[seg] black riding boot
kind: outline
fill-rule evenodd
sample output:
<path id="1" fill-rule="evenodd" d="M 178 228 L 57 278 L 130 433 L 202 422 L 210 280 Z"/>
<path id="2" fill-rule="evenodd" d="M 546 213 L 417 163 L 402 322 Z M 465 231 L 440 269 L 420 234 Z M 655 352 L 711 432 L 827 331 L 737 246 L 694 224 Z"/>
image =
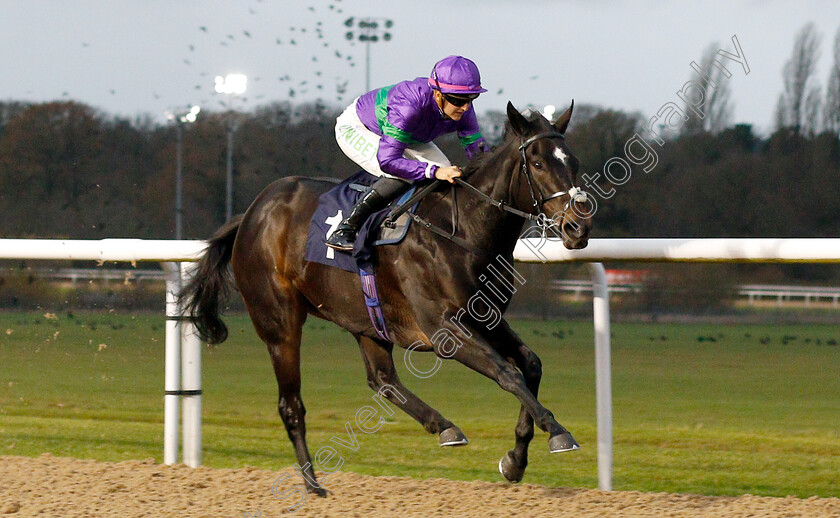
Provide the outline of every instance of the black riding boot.
<path id="1" fill-rule="evenodd" d="M 339 251 L 352 252 L 357 232 L 362 225 L 371 214 L 383 208 L 390 202 L 392 198 L 383 196 L 373 187 L 369 190 L 353 208 L 350 214 L 337 228 L 330 236 L 327 240 L 325 244 L 330 247 Z"/>

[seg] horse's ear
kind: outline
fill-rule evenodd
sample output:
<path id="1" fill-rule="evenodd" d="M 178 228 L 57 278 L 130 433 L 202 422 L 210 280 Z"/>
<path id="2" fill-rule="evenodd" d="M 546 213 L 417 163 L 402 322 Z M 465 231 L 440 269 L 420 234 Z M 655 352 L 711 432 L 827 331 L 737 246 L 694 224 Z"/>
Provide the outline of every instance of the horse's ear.
<path id="1" fill-rule="evenodd" d="M 554 124 L 555 128 L 559 133 L 564 134 L 567 129 L 572 115 L 574 104 L 574 100 L 572 100 L 570 107 L 560 116 Z"/>
<path id="2" fill-rule="evenodd" d="M 511 127 L 516 134 L 520 136 L 526 136 L 529 130 L 530 122 L 514 107 L 510 101 L 507 103 L 507 114 Z"/>

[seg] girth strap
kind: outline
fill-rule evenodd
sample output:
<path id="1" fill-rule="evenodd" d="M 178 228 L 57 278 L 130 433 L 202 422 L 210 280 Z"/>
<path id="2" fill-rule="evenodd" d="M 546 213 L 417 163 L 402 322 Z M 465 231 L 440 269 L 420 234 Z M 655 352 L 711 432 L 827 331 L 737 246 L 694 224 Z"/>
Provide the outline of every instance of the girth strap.
<path id="1" fill-rule="evenodd" d="M 381 305 L 376 284 L 375 275 L 372 270 L 369 272 L 362 268 L 360 270 L 360 276 L 363 293 L 370 320 L 378 336 L 384 340 L 389 342 L 393 342 L 389 332 Z"/>

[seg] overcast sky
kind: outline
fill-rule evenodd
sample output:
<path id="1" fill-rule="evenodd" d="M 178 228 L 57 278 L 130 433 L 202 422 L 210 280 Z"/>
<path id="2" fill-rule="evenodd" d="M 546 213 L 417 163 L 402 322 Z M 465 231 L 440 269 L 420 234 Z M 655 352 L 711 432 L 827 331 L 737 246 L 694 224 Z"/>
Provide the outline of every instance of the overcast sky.
<path id="1" fill-rule="evenodd" d="M 736 34 L 750 69 L 748 76 L 735 61 L 727 61 L 735 122 L 753 123 L 760 133 L 771 129 L 775 104 L 782 89 L 782 66 L 790 56 L 795 34 L 806 22 L 814 22 L 823 37 L 819 80 L 824 89 L 832 59 L 832 47 L 840 22 L 840 1 L 671 1 L 427 0 L 421 1 L 381 0 L 0 0 L 0 100 L 38 101 L 69 99 L 84 102 L 110 114 L 132 117 L 146 113 L 162 121 L 165 110 L 195 103 L 209 110 L 221 110 L 228 97 L 214 92 L 214 76 L 240 71 L 249 77 L 247 94 L 234 100 L 236 109 L 248 109 L 274 101 L 310 101 L 317 98 L 341 107 L 365 90 L 365 44 L 347 41 L 344 21 L 351 16 L 393 19 L 392 40 L 370 44 L 372 88 L 428 74 L 435 61 L 449 54 L 466 55 L 478 63 L 487 92 L 476 104 L 477 110 L 503 110 L 508 99 L 518 106 L 566 105 L 570 99 L 640 113 L 647 119 L 668 101 L 679 102 L 676 93 L 693 73 L 690 65 L 712 43 L 733 51 L 731 37 Z"/>

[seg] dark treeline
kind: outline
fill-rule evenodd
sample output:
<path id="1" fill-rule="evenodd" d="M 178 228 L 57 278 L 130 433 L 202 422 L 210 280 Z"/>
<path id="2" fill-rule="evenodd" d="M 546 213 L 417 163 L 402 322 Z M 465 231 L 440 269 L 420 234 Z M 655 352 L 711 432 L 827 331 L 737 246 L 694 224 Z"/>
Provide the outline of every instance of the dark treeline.
<path id="1" fill-rule="evenodd" d="M 583 172 L 600 172 L 602 190 L 614 189 L 615 193 L 608 199 L 600 199 L 596 215 L 597 235 L 615 237 L 834 237 L 840 216 L 840 199 L 836 194 L 840 188 L 840 144 L 837 133 L 827 132 L 812 136 L 804 136 L 789 128 L 782 128 L 765 138 L 756 137 L 750 125 L 741 124 L 726 128 L 717 134 L 702 132 L 677 136 L 660 147 L 651 143 L 659 162 L 647 173 L 641 166 L 633 167 L 631 177 L 623 185 L 613 185 L 604 180 L 603 166 L 611 157 L 625 157 L 624 145 L 632 138 L 640 121 L 618 112 L 600 112 L 591 119 L 571 129 L 568 140 L 581 159 Z"/>
<path id="2" fill-rule="evenodd" d="M 79 103 L 66 102 L 27 105 L 10 103 L 0 105 L 0 206 L 3 212 L 1 234 L 5 237 L 95 239 L 109 237 L 174 238 L 174 215 L 176 147 L 176 127 L 156 125 L 147 120 L 132 121 L 109 117 Z M 236 123 L 235 146 L 234 212 L 243 212 L 259 191 L 273 180 L 287 175 L 340 176 L 350 171 L 350 165 L 331 139 L 335 114 L 318 105 L 294 107 L 284 103 L 264 107 L 251 114 L 209 114 L 183 129 L 183 189 L 185 238 L 204 238 L 223 222 L 225 197 L 226 137 L 228 125 Z"/>
<path id="3" fill-rule="evenodd" d="M 624 147 L 644 122 L 638 115 L 583 106 L 566 137 L 581 161 L 581 174 L 600 173 L 600 188 L 615 191 L 609 199 L 599 198 L 594 237 L 834 237 L 840 213 L 840 142 L 835 132 L 807 135 L 785 127 L 764 138 L 755 135 L 749 125 L 735 125 L 714 133 L 697 130 L 674 136 L 661 146 L 653 145 L 659 161 L 649 173 L 635 166 L 629 179 L 621 185 L 609 184 L 603 172 L 604 164 L 612 157 L 624 157 Z M 109 237 L 170 238 L 174 236 L 175 127 L 108 117 L 82 104 L 67 102 L 26 105 L 10 103 L 0 105 L 0 201 L 3 237 L 95 239 Z M 207 238 L 224 220 L 227 126 L 235 116 L 238 127 L 235 138 L 234 212 L 243 212 L 261 189 L 277 178 L 292 175 L 344 177 L 355 169 L 334 143 L 333 128 L 336 111 L 316 105 L 273 104 L 249 114 L 212 114 L 201 117 L 197 123 L 184 127 L 183 160 L 184 235 L 188 238 Z M 465 160 L 453 139 L 444 139 L 440 144 L 457 162 Z M 489 113 L 481 119 L 489 134 L 498 126 L 499 113 Z"/>

